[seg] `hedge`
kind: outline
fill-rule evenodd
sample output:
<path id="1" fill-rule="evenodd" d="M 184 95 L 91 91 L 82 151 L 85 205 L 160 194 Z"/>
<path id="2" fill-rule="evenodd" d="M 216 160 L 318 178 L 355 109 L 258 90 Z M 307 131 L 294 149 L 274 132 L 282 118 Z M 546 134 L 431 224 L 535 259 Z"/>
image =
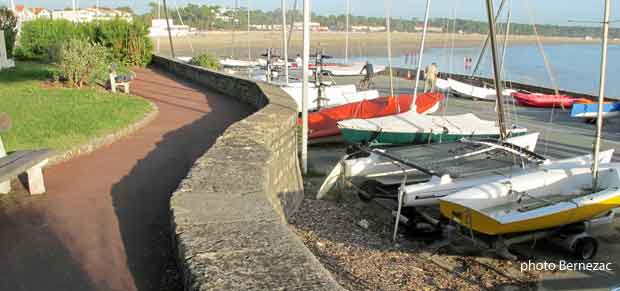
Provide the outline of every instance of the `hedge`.
<path id="1" fill-rule="evenodd" d="M 148 35 L 148 27 L 142 22 L 137 21 L 129 22 L 119 19 L 86 23 L 75 23 L 65 20 L 38 19 L 33 21 L 23 22 L 18 48 L 14 52 L 19 59 L 28 60 L 52 61 L 56 50 L 68 40 L 73 39 L 88 40 L 109 50 L 113 61 L 128 66 L 143 66 L 150 63 L 153 47 L 152 43 Z"/>

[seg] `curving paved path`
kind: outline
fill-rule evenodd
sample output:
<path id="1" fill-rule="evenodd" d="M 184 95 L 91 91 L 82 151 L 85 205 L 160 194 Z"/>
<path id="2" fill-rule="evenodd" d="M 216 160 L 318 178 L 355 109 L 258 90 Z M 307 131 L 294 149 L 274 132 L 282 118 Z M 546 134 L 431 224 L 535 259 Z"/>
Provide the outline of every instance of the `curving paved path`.
<path id="1" fill-rule="evenodd" d="M 185 176 L 195 160 L 205 152 L 229 125 L 251 113 L 250 108 L 231 98 L 202 91 L 191 85 L 175 80 L 167 75 L 142 68 L 137 72 L 138 78 L 132 85 L 133 93 L 148 98 L 160 108 L 159 116 L 145 128 L 132 135 L 92 153 L 49 168 L 45 172 L 48 194 L 36 197 L 20 196 L 0 199 L 0 290 L 123 290 L 178 290 L 179 279 L 176 273 L 171 248 L 168 207 L 170 194 Z"/>

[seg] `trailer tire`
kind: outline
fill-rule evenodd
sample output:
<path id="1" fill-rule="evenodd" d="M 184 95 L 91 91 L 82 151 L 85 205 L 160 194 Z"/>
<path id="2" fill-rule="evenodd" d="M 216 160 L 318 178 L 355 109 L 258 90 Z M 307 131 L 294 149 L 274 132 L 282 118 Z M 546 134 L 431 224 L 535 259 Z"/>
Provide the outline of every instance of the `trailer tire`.
<path id="1" fill-rule="evenodd" d="M 577 240 L 575 243 L 575 249 L 573 254 L 577 259 L 582 260 L 589 260 L 595 257 L 598 249 L 598 244 L 597 240 L 590 236 L 586 236 Z"/>

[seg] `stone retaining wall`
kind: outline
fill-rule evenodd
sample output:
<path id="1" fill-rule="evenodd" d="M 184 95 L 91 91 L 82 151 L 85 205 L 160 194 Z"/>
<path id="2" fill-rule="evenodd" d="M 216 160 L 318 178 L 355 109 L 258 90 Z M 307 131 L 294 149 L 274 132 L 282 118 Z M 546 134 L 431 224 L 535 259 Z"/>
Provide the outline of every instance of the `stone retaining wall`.
<path id="1" fill-rule="evenodd" d="M 303 183 L 297 155 L 297 112 L 295 102 L 279 88 L 270 85 L 200 68 L 159 56 L 153 56 L 153 66 L 204 86 L 206 90 L 216 91 L 241 100 L 253 106 L 257 111 L 252 115 L 230 126 L 209 150 L 196 162 L 171 199 L 171 216 L 178 260 L 184 282 L 185 290 L 342 290 L 313 255 L 289 229 L 286 220 L 297 209 L 303 198 Z"/>

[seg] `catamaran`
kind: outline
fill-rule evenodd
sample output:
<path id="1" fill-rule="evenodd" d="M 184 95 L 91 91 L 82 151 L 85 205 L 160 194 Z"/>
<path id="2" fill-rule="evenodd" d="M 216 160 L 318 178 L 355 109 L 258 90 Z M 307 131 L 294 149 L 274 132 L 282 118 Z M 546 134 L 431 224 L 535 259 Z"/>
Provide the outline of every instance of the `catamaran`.
<path id="1" fill-rule="evenodd" d="M 504 161 L 506 157 L 511 157 L 512 153 L 518 153 L 527 159 L 533 156 L 536 165 L 546 160 L 532 153 L 538 140 L 539 133 L 532 133 L 516 137 L 508 138 L 504 144 L 491 141 L 462 140 L 455 143 L 445 144 L 431 144 L 412 146 L 401 146 L 385 148 L 362 149 L 358 147 L 346 154 L 325 179 L 317 195 L 318 200 L 327 197 L 334 186 L 343 181 L 351 181 L 351 186 L 362 187 L 369 182 L 376 186 L 382 186 L 383 189 L 373 189 L 385 193 L 385 189 L 394 189 L 393 185 L 401 184 L 405 176 L 408 184 L 421 183 L 438 180 L 443 180 L 443 185 L 452 184 L 458 175 L 454 175 L 448 180 L 442 173 L 449 173 L 447 169 L 458 165 L 462 171 L 467 163 L 474 160 L 482 160 L 487 158 L 498 159 L 498 163 Z M 490 171 L 496 170 L 497 164 L 489 164 L 488 168 L 477 164 L 465 172 L 471 172 L 475 169 L 479 174 Z"/>
<path id="2" fill-rule="evenodd" d="M 606 153 L 600 153 L 603 120 L 602 116 L 605 87 L 605 80 L 610 8 L 610 0 L 605 0 L 605 14 L 604 12 L 601 70 L 599 91 L 596 136 L 593 149 L 593 164 L 554 167 L 543 169 L 536 169 L 495 181 L 478 185 L 439 199 L 441 214 L 473 232 L 492 236 L 505 235 L 520 235 L 524 237 L 530 237 L 537 233 L 549 233 L 573 225 L 577 226 L 587 221 L 613 213 L 614 208 L 620 207 L 620 164 L 616 163 L 599 166 L 603 161 L 599 158 Z M 597 247 L 596 241 L 585 233 L 571 239 L 570 247 L 580 258 L 587 259 L 593 257 Z"/>

